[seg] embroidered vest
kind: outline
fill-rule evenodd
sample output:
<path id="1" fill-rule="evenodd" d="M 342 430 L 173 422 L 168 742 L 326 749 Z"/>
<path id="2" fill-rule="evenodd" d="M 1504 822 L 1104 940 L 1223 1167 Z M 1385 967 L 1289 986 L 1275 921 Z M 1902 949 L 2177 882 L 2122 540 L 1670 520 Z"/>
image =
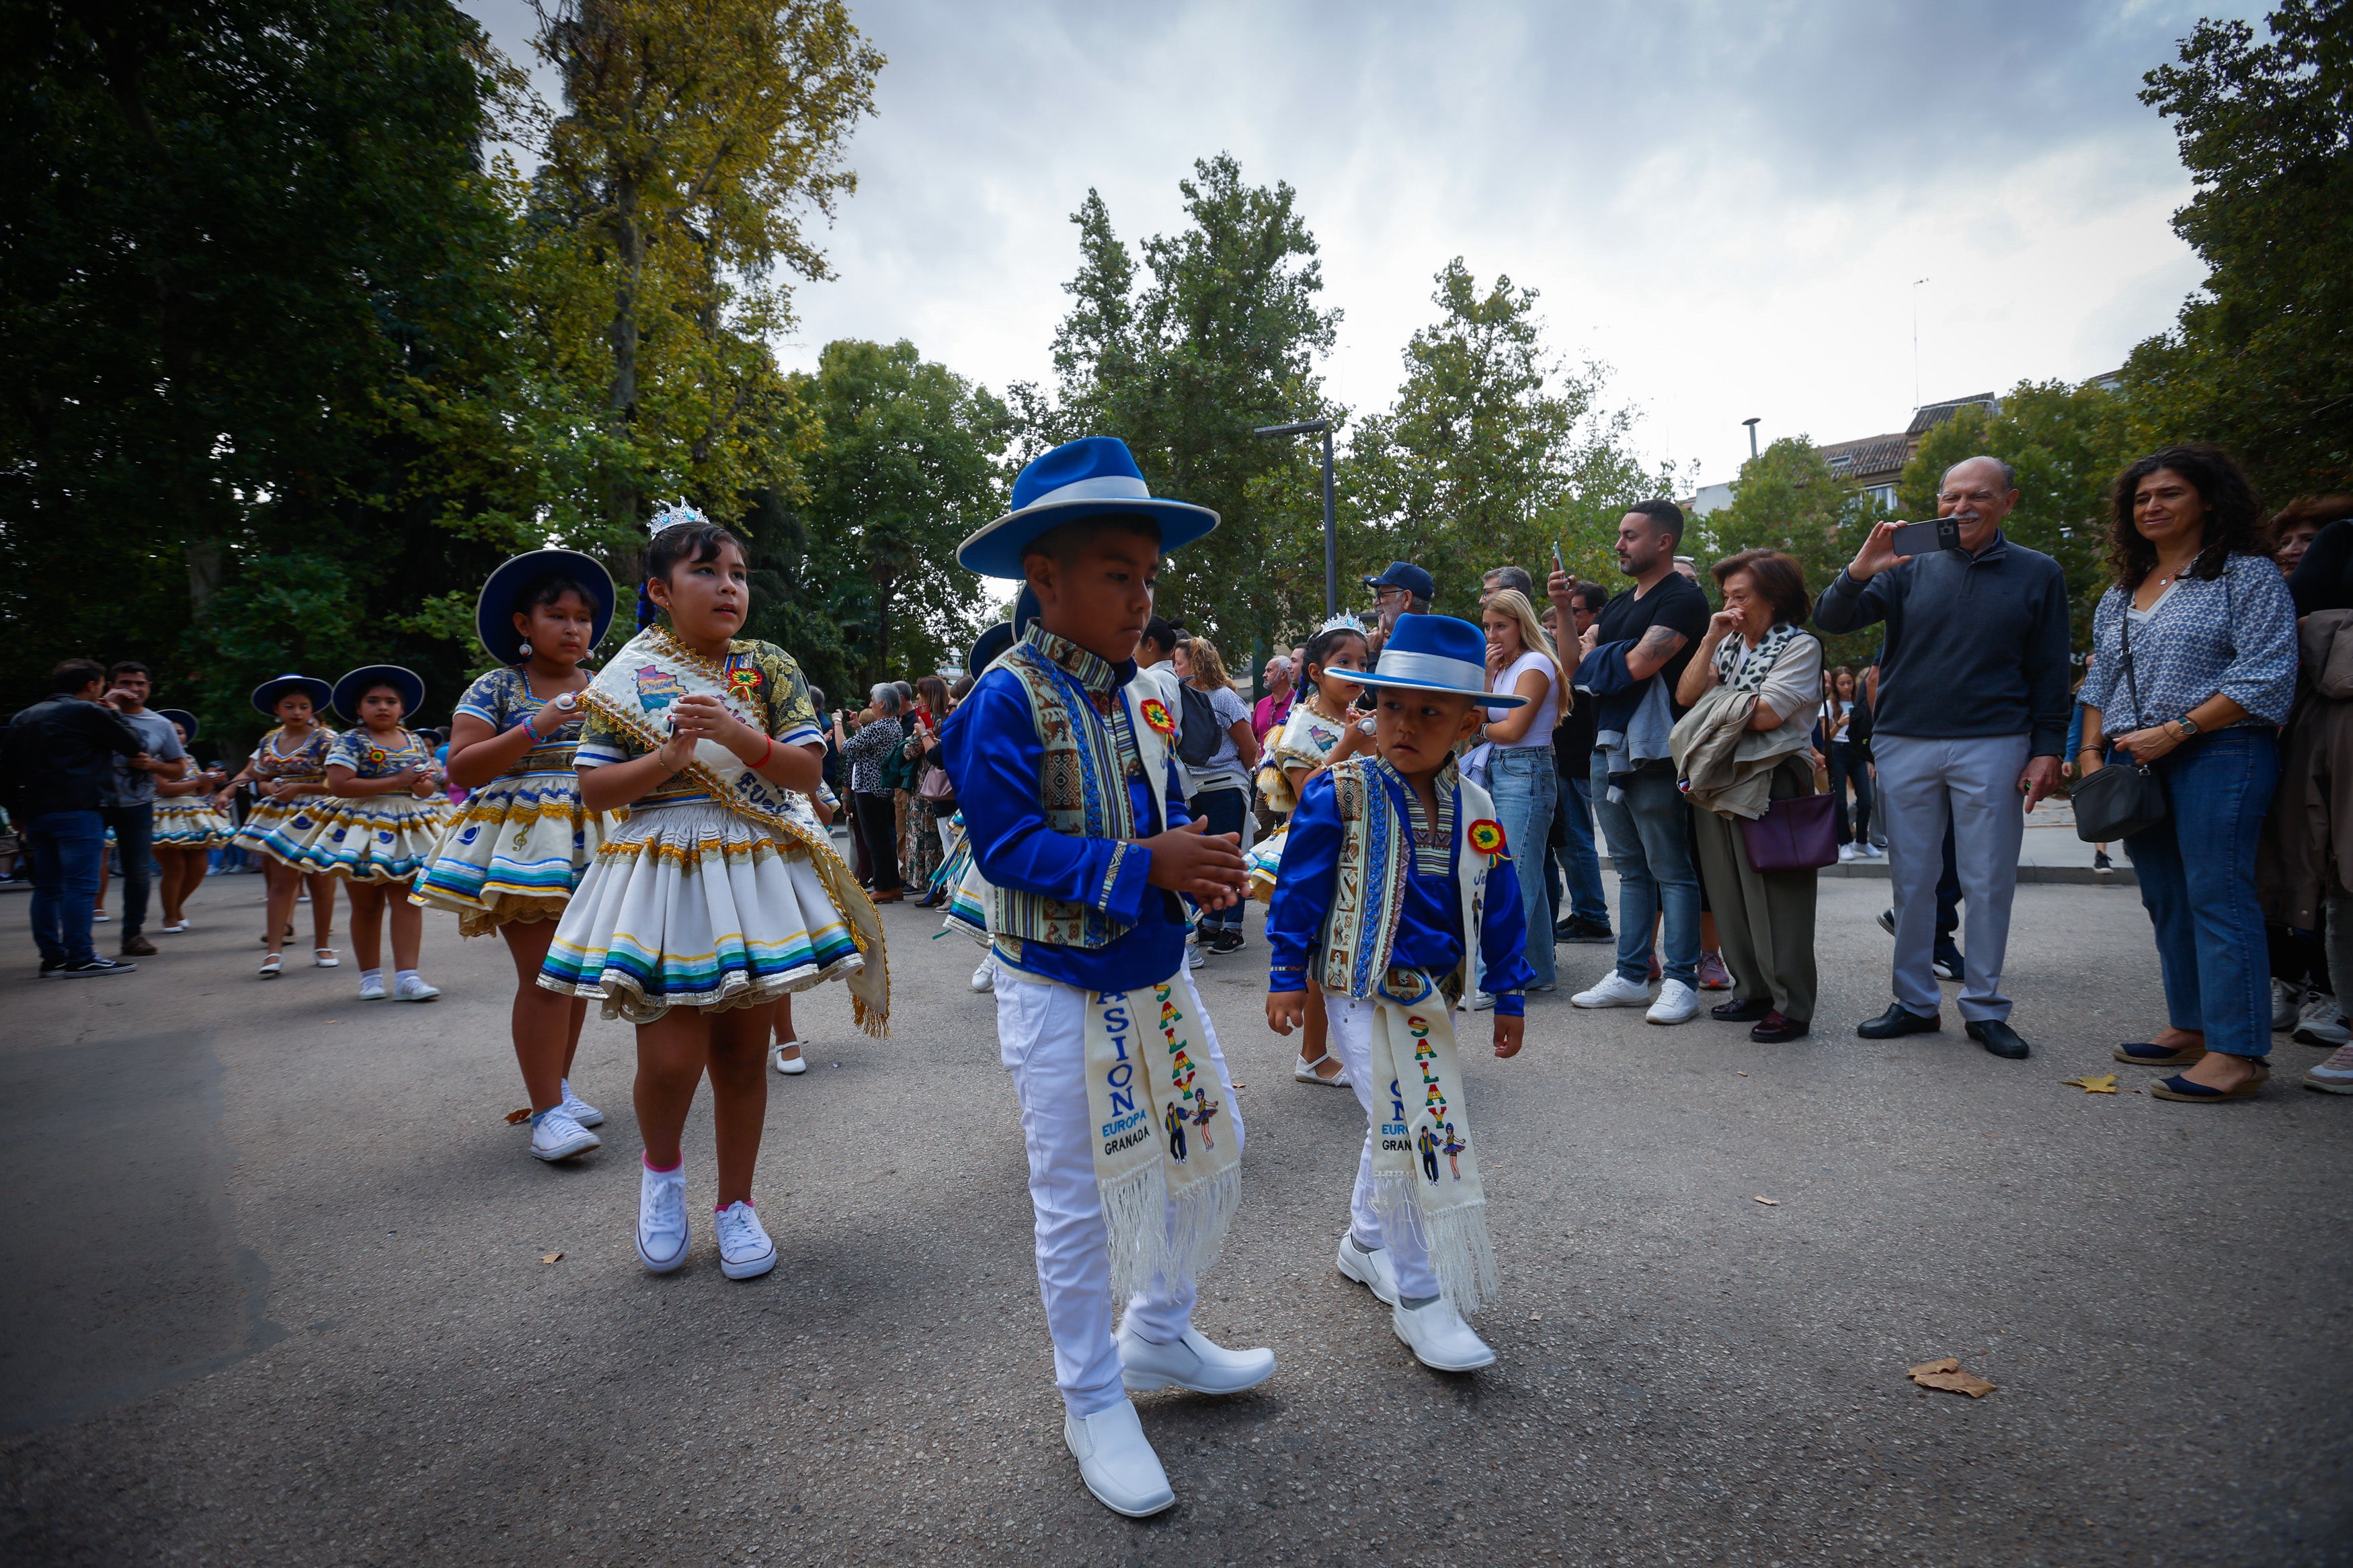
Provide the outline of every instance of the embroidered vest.
<path id="1" fill-rule="evenodd" d="M 1112 717 L 1099 715 L 1076 679 L 1063 672 L 1031 642 L 1016 643 L 997 663 L 1018 680 L 1029 702 L 1033 728 L 1041 746 L 1039 800 L 1050 830 L 1082 837 L 1123 840 L 1139 837 L 1126 783 L 1126 769 L 1114 724 L 1124 722 L 1160 821 L 1166 821 L 1166 742 L 1140 718 L 1135 684 L 1122 689 Z M 1095 905 L 1055 899 L 1017 889 L 991 885 L 990 931 L 1000 937 L 1091 950 L 1108 946 L 1129 928 Z M 1101 895 L 1105 895 L 1125 856 L 1115 851 Z"/>
<path id="2" fill-rule="evenodd" d="M 1360 997 L 1369 996 L 1388 968 L 1414 855 L 1409 826 L 1377 773 L 1377 758 L 1356 756 L 1332 768 L 1335 800 L 1342 828 L 1334 900 L 1320 936 L 1321 982 L 1327 990 Z M 1450 1005 L 1460 1005 L 1475 954 L 1488 868 L 1486 858 L 1468 845 L 1469 825 L 1494 815 L 1491 795 L 1478 785 L 1457 776 L 1452 857 L 1461 912 L 1464 961 L 1450 975 L 1435 977 Z"/>

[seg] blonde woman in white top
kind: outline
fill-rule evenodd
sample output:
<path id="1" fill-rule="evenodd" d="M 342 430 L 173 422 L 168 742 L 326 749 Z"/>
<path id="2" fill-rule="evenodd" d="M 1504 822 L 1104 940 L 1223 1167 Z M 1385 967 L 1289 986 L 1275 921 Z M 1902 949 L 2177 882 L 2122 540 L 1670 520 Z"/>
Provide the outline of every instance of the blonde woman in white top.
<path id="1" fill-rule="evenodd" d="M 1557 797 L 1558 777 L 1552 747 L 1553 731 L 1573 699 L 1567 676 L 1527 596 L 1514 588 L 1493 594 L 1481 616 L 1487 639 L 1488 690 L 1525 699 L 1521 707 L 1488 709 L 1484 740 L 1493 747 L 1487 781 L 1520 884 L 1528 932 L 1525 951 L 1535 978 L 1530 991 L 1551 991 L 1556 985 L 1552 917 L 1543 873 L 1543 861 Z"/>

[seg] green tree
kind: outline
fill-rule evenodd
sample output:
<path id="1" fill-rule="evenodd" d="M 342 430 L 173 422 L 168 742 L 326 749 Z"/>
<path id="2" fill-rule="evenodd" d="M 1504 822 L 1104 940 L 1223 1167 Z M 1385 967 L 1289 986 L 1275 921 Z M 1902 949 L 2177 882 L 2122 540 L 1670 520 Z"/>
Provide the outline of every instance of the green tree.
<path id="1" fill-rule="evenodd" d="M 1632 502 L 1666 492 L 1666 476 L 1646 474 L 1626 447 L 1633 416 L 1601 405 L 1604 369 L 1567 370 L 1545 349 L 1535 289 L 1515 289 L 1506 276 L 1484 289 L 1458 257 L 1435 275 L 1439 321 L 1417 331 L 1403 352 L 1408 374 L 1392 408 L 1361 421 L 1350 443 L 1342 487 L 1352 524 L 1342 550 L 1351 580 L 1399 558 L 1430 569 L 1440 584 L 1440 608 L 1459 613 L 1474 602 L 1482 574 L 1501 563 L 1521 564 L 1543 579 L 1557 545 L 1571 568 L 1591 577 L 1606 570 L 1617 521 Z"/>
<path id="2" fill-rule="evenodd" d="M 2139 415 L 2129 398 L 2094 385 L 2023 382 L 2002 396 L 1999 415 L 1967 407 L 1928 433 L 1905 468 L 1899 488 L 1898 512 L 1907 518 L 1933 517 L 1942 476 L 1952 464 L 1982 453 L 2010 463 L 2017 471 L 2021 502 L 2005 524 L 2007 535 L 2057 560 L 2066 574 L 2074 647 L 2079 656 L 2088 649 L 2092 610 L 2109 580 L 2105 559 L 2109 525 L 2108 496 L 2116 476 L 2139 451 L 2133 427 Z"/>
<path id="3" fill-rule="evenodd" d="M 754 617 L 761 633 L 790 647 L 828 691 L 852 695 L 871 681 L 927 671 L 961 655 L 978 628 L 975 579 L 954 565 L 955 545 L 1002 510 L 1008 490 L 1002 458 L 1012 420 L 1000 400 L 920 354 L 913 344 L 843 340 L 826 345 L 815 374 L 793 376 L 790 390 L 819 431 L 804 465 L 807 499 L 774 539 L 765 521 L 754 526 L 755 567 L 775 574 L 773 607 L 764 611 L 755 582 Z"/>
<path id="4" fill-rule="evenodd" d="M 2141 440 L 2151 447 L 2185 439 L 2216 440 L 2234 451 L 2270 498 L 2343 487 L 2353 471 L 2353 226 L 2345 216 L 2353 209 L 2353 5 L 2345 0 L 2287 0 L 2269 15 L 2264 42 L 2244 22 L 2203 20 L 2181 45 L 2179 61 L 2149 71 L 2141 99 L 2172 121 L 2198 193 L 2175 216 L 2174 227 L 2209 266 L 2204 290 L 2184 303 L 2176 328 L 2137 347 L 2125 372 Z"/>
<path id="5" fill-rule="evenodd" d="M 1751 549 L 1773 549 L 1793 556 L 1803 569 L 1810 594 L 1816 597 L 1852 557 L 1884 511 L 1867 494 L 1838 476 L 1809 437 L 1800 436 L 1776 440 L 1742 466 L 1728 506 L 1698 520 L 1687 551 L 1704 563 Z M 1874 658 L 1882 633 L 1876 628 L 1825 639 L 1831 663 L 1858 664 Z"/>

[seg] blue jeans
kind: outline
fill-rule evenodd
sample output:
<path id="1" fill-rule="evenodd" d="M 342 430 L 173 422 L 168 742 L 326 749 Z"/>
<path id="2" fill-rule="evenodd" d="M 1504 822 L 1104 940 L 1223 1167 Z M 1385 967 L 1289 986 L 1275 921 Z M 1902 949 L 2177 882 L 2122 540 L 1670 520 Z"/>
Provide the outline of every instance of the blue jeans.
<path id="1" fill-rule="evenodd" d="M 2271 1044 L 2268 947 L 2253 876 L 2258 838 L 2277 784 L 2280 768 L 2275 734 L 2267 729 L 2231 728 L 2189 742 L 2154 764 L 2171 805 L 2167 821 L 2125 840 L 2155 930 L 2169 1021 L 2174 1028 L 2203 1032 L 2207 1049 L 2251 1058 L 2265 1057 Z"/>
<path id="2" fill-rule="evenodd" d="M 1609 912 L 1599 865 L 1588 773 L 1563 772 L 1558 774 L 1555 832 L 1546 880 L 1548 905 L 1556 913 L 1608 926 Z"/>
<path id="3" fill-rule="evenodd" d="M 1525 952 L 1538 987 L 1554 985 L 1556 980 L 1550 906 L 1543 873 L 1557 789 L 1557 772 L 1549 743 L 1518 747 L 1496 746 L 1490 755 L 1489 789 L 1511 853 L 1526 923 Z"/>
<path id="4" fill-rule="evenodd" d="M 1597 752 L 1589 783 L 1594 808 L 1620 880 L 1617 970 L 1635 984 L 1647 984 L 1654 922 L 1663 914 L 1663 976 L 1693 986 L 1696 983 L 1701 911 L 1699 879 L 1693 862 L 1686 802 L 1678 788 L 1673 764 L 1664 760 L 1646 763 L 1622 781 L 1623 799 L 1610 802 L 1605 757 Z"/>
<path id="5" fill-rule="evenodd" d="M 93 958 L 92 922 L 104 846 L 105 823 L 99 810 L 51 812 L 33 818 L 25 826 L 24 843 L 33 861 L 32 928 L 44 964 L 86 962 Z"/>
<path id="6" fill-rule="evenodd" d="M 1247 791 L 1238 786 L 1221 786 L 1203 790 L 1192 796 L 1187 805 L 1193 817 L 1207 820 L 1206 833 L 1212 835 L 1241 834 L 1247 811 Z M 1202 910 L 1199 927 L 1205 931 L 1223 929 L 1240 933 L 1243 926 L 1243 908 L 1240 902 L 1222 910 Z"/>

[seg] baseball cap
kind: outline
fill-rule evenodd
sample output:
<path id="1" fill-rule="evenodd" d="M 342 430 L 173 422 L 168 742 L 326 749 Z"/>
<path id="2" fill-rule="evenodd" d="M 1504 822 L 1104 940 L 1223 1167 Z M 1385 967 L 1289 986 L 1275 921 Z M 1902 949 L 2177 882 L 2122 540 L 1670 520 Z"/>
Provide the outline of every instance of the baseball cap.
<path id="1" fill-rule="evenodd" d="M 1435 584 L 1433 576 L 1422 568 L 1404 561 L 1395 561 L 1379 576 L 1364 579 L 1366 586 L 1376 589 L 1389 587 L 1400 588 L 1425 600 L 1435 599 Z"/>

